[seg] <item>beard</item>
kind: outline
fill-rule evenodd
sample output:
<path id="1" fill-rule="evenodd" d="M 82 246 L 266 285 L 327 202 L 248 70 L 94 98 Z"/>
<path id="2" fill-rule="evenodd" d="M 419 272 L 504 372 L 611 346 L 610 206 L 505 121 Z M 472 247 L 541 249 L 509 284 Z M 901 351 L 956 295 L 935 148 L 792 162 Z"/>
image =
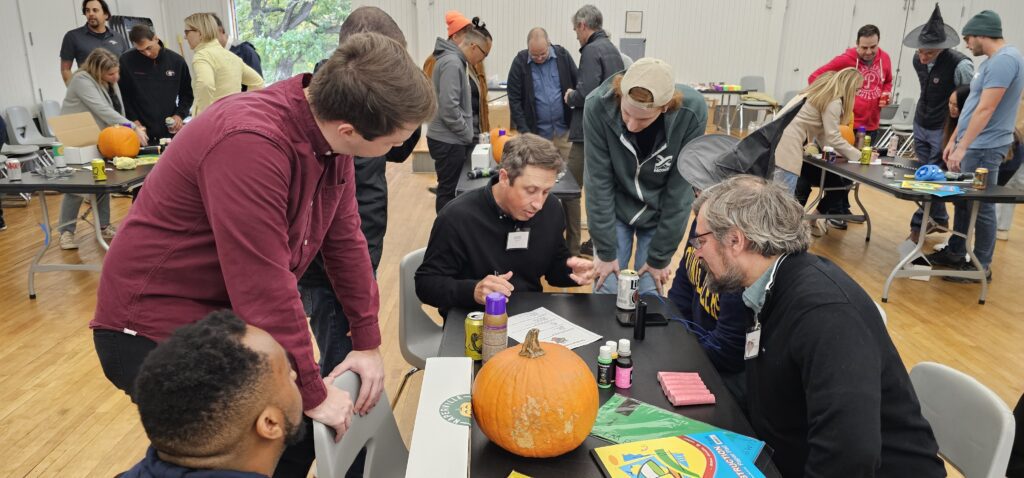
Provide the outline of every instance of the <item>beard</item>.
<path id="1" fill-rule="evenodd" d="M 285 432 L 286 434 L 284 442 L 285 446 L 292 446 L 302 441 L 307 430 L 307 424 L 305 419 L 300 414 L 300 418 L 297 423 L 292 421 L 286 414 L 284 418 Z"/>
<path id="2" fill-rule="evenodd" d="M 704 261 L 702 265 L 707 272 L 707 285 L 713 292 L 720 293 L 728 293 L 741 291 L 744 287 L 744 275 L 741 269 L 730 262 L 724 262 L 725 271 L 719 275 L 714 274 Z"/>

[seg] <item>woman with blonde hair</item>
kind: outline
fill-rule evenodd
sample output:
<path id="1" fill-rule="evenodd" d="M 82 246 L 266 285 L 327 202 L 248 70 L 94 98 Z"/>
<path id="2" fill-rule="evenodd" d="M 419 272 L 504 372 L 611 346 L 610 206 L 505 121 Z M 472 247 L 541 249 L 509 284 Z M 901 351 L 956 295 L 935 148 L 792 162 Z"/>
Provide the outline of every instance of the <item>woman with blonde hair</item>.
<path id="1" fill-rule="evenodd" d="M 857 93 L 863 82 L 863 77 L 856 68 L 847 68 L 836 72 L 823 74 L 791 101 L 783 110 L 796 106 L 801 100 L 805 99 L 800 111 L 783 133 L 775 154 L 776 167 L 775 180 L 783 184 L 800 199 L 804 202 L 809 194 L 811 182 L 800 181 L 801 170 L 806 177 L 814 176 L 813 184 L 817 184 L 820 177 L 817 168 L 803 166 L 804 144 L 808 141 L 816 141 L 821 148 L 831 146 L 837 154 L 837 161 L 858 161 L 861 153 L 841 135 L 839 126 L 851 122 Z M 835 212 L 841 204 L 846 191 L 828 191 L 816 207 L 820 213 Z M 843 179 L 829 174 L 826 178 L 826 186 L 841 186 Z M 845 229 L 845 221 L 841 228 Z"/>
<path id="2" fill-rule="evenodd" d="M 66 95 L 62 105 L 61 115 L 89 112 L 100 129 L 119 124 L 132 127 L 138 136 L 141 144 L 146 144 L 148 140 L 145 128 L 138 124 L 133 123 L 125 117 L 123 103 L 118 84 L 120 69 L 118 57 L 106 49 L 98 48 L 92 51 L 81 66 L 72 76 L 67 85 Z M 59 231 L 61 248 L 66 250 L 77 249 L 75 241 L 76 220 L 83 198 L 74 194 L 65 194 L 61 206 Z M 95 215 L 101 226 L 104 239 L 111 240 L 117 230 L 110 223 L 109 195 L 98 195 L 95 206 Z"/>
<path id="3" fill-rule="evenodd" d="M 194 52 L 192 63 L 193 70 L 194 116 L 196 116 L 218 99 L 241 91 L 244 84 L 249 92 L 260 89 L 265 85 L 262 76 L 243 62 L 239 57 L 223 47 L 218 40 L 220 33 L 215 15 L 211 13 L 195 13 L 185 19 L 185 37 Z"/>

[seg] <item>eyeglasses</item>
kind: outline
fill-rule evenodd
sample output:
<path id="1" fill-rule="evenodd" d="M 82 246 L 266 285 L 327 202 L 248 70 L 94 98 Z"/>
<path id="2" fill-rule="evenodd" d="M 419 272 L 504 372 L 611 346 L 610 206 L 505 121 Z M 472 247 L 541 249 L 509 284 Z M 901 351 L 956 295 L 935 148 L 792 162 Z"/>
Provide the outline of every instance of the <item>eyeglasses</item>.
<path id="1" fill-rule="evenodd" d="M 483 56 L 485 59 L 489 54 L 489 52 L 485 51 L 478 45 L 474 43 L 474 44 L 471 45 L 476 48 Z"/>
<path id="2" fill-rule="evenodd" d="M 709 231 L 704 233 L 696 235 L 688 240 L 688 244 L 696 250 L 700 250 L 704 244 L 699 239 L 704 236 L 711 234 L 714 231 Z"/>

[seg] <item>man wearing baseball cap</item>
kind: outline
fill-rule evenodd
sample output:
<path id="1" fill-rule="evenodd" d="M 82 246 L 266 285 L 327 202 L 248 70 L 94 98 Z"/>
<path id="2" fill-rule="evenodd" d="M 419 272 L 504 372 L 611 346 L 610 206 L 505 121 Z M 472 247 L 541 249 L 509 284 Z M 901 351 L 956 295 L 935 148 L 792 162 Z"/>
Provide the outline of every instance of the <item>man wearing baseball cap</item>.
<path id="1" fill-rule="evenodd" d="M 979 168 L 988 168 L 988 186 L 996 186 L 999 168 L 1005 157 L 1012 142 L 1016 115 L 1024 86 L 1024 58 L 1019 50 L 1004 40 L 999 15 L 990 10 L 985 10 L 971 18 L 963 28 L 962 34 L 968 47 L 975 56 L 987 55 L 988 59 L 979 66 L 978 73 L 972 81 L 970 93 L 961 111 L 956 130 L 943 152 L 943 158 L 951 172 L 973 172 Z M 973 254 L 977 262 L 966 262 L 966 237 L 970 220 L 970 203 L 963 201 L 954 201 L 954 231 L 960 233 L 949 238 L 949 247 L 926 257 L 932 265 L 949 267 L 961 270 L 984 270 L 987 281 L 991 279 L 991 264 L 994 252 L 996 228 L 995 204 L 982 202 L 978 207 Z M 951 282 L 979 282 L 974 278 L 944 277 Z"/>
<path id="2" fill-rule="evenodd" d="M 588 96 L 584 109 L 586 167 L 584 177 L 588 223 L 594 246 L 595 293 L 617 293 L 617 272 L 630 267 L 630 258 L 634 258 L 632 266 L 640 275 L 639 293 L 661 292 L 670 277 L 669 264 L 681 240 L 694 196 L 691 185 L 674 171 L 680 150 L 691 140 L 704 134 L 707 120 L 706 105 L 701 95 L 690 87 L 675 84 L 673 68 L 661 59 L 643 58 L 634 63 L 629 69 L 611 76 Z"/>
<path id="3" fill-rule="evenodd" d="M 949 114 L 949 98 L 957 86 L 969 84 L 974 74 L 974 65 L 969 57 L 953 49 L 959 42 L 959 36 L 954 28 L 944 23 L 937 3 L 928 22 L 912 30 L 903 41 L 904 46 L 916 49 L 913 65 L 919 79 L 921 92 L 917 105 L 913 123 L 913 137 L 916 157 L 924 164 L 941 164 L 942 158 L 944 124 Z M 929 215 L 934 222 L 944 227 L 949 227 L 945 203 L 936 201 L 931 204 Z M 910 239 L 913 243 L 918 241 L 924 210 L 919 207 L 912 217 Z"/>

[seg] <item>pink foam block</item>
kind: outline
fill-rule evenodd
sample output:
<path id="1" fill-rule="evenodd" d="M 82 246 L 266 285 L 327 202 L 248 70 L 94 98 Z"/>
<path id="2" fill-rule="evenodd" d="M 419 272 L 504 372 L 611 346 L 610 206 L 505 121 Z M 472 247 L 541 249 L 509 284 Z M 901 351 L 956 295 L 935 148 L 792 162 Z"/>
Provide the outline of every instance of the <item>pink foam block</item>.
<path id="1" fill-rule="evenodd" d="M 708 394 L 696 395 L 688 395 L 670 396 L 669 398 L 671 403 L 675 406 L 696 405 L 711 404 L 715 404 L 715 396 L 709 393 Z"/>

